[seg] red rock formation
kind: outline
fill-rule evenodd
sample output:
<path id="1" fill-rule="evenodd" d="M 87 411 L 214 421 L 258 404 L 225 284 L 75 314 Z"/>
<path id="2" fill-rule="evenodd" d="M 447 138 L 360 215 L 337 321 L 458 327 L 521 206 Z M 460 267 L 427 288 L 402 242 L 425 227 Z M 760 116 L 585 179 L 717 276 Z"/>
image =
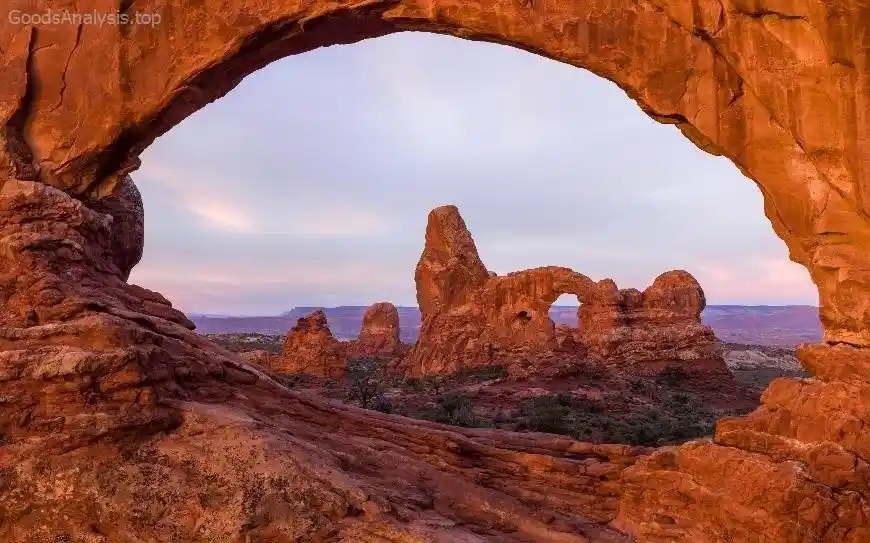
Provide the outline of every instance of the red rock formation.
<path id="1" fill-rule="evenodd" d="M 363 316 L 362 325 L 357 339 L 347 343 L 347 355 L 349 359 L 364 358 L 385 358 L 389 359 L 403 356 L 407 351 L 407 347 L 402 344 L 399 339 L 400 329 L 398 312 L 395 306 L 388 302 L 380 302 L 372 305 L 368 308 Z"/>
<path id="2" fill-rule="evenodd" d="M 495 364 L 507 365 L 514 376 L 527 376 L 539 372 L 553 371 L 552 365 L 572 365 L 588 355 L 628 371 L 645 374 L 658 373 L 669 364 L 676 363 L 720 385 L 734 386 L 733 378 L 716 348 L 716 340 L 711 328 L 701 324 L 700 314 L 705 305 L 704 293 L 696 280 L 686 271 L 674 271 L 663 274 L 643 293 L 633 289 L 619 290 L 614 282 L 608 279 L 595 283 L 585 276 L 566 268 L 546 267 L 483 278 L 485 267 L 456 207 L 446 206 L 430 212 L 425 247 L 417 267 L 418 299 L 427 303 L 418 340 L 401 368 L 413 375 L 455 372 L 461 368 Z M 549 316 L 549 308 L 558 297 L 566 293 L 575 294 L 582 303 L 578 313 L 580 330 L 557 330 Z M 449 303 L 434 303 L 430 300 L 454 300 Z M 449 278 L 455 278 L 460 284 L 452 285 Z M 429 280 L 437 275 L 440 281 Z"/>
<path id="3" fill-rule="evenodd" d="M 634 373 L 655 374 L 672 364 L 677 364 L 714 385 L 734 386 L 733 377 L 727 367 L 718 348 L 718 343 L 712 328 L 701 323 L 701 314 L 706 304 L 703 290 L 692 275 L 684 271 L 679 270 L 663 273 L 642 293 L 634 289 L 617 290 L 614 284 L 608 289 L 609 295 L 582 305 L 578 310 L 579 336 L 589 355 L 617 367 L 628 368 Z"/>
<path id="4" fill-rule="evenodd" d="M 339 377 L 343 376 L 347 368 L 346 346 L 334 338 L 328 326 L 326 315 L 322 310 L 318 310 L 302 318 L 298 319 L 297 324 L 289 331 L 279 358 L 275 362 L 273 370 L 280 373 L 302 373 L 322 377 Z"/>
<path id="5" fill-rule="evenodd" d="M 113 253 L 117 259 L 116 264 L 122 273 L 121 278 L 127 280 L 132 269 L 141 259 L 144 247 L 144 210 L 141 196 L 131 177 L 127 175 L 120 179 L 113 193 L 105 198 L 96 200 L 90 203 L 91 207 L 95 210 L 106 214 L 112 217 L 112 233 Z"/>
<path id="6" fill-rule="evenodd" d="M 260 349 L 255 350 L 238 352 L 238 356 L 242 359 L 250 363 L 255 364 L 264 369 L 269 370 L 276 367 L 279 357 L 273 353 Z"/>
<path id="7" fill-rule="evenodd" d="M 478 289 L 486 283 L 490 275 L 478 256 L 476 247 L 462 217 L 455 206 L 444 206 L 432 210 L 428 217 L 425 239 L 425 245 L 415 271 L 415 282 L 417 286 L 417 299 L 423 321 L 428 316 L 449 311 L 468 302 L 470 294 Z"/>
<path id="8" fill-rule="evenodd" d="M 617 525 L 644 541 L 860 542 L 868 540 L 866 450 L 870 324 L 870 123 L 866 1 L 842 0 L 835 3 L 588 0 L 583 2 L 333 2 L 187 3 L 153 0 L 146 11 L 160 15 L 163 25 L 39 25 L 9 21 L 0 26 L 0 263 L 0 433 L 0 538 L 4 541 L 259 540 L 332 538 L 363 542 L 376 540 L 607 541 L 620 537 L 599 524 L 612 519 L 618 503 Z M 483 431 L 460 431 L 332 406 L 285 390 L 240 360 L 190 333 L 190 323 L 160 295 L 123 283 L 125 263 L 108 215 L 95 211 L 156 137 L 237 85 L 244 76 L 281 57 L 403 30 L 432 31 L 516 46 L 610 78 L 657 121 L 674 124 L 702 150 L 725 156 L 762 188 L 766 214 L 794 260 L 806 266 L 818 288 L 825 343 L 802 350 L 801 360 L 817 372 L 815 379 L 775 381 L 758 412 L 741 421 L 720 423 L 715 439 L 662 450 L 629 470 L 621 487 L 614 479 L 633 458 L 623 449 L 590 448 L 574 442 Z M 18 6 L 38 13 L 61 4 L 47 0 Z M 77 0 L 61 5 L 72 13 L 90 11 L 91 4 Z"/>

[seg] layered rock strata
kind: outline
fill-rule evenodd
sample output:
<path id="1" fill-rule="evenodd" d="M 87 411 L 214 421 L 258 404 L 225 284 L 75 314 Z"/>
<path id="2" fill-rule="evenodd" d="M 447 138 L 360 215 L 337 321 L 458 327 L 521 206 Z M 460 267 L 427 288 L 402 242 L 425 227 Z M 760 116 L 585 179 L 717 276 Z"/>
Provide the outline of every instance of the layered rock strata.
<path id="1" fill-rule="evenodd" d="M 0 536 L 3 542 L 64 541 L 122 542 L 149 539 L 171 541 L 307 541 L 329 539 L 340 541 L 627 541 L 628 537 L 606 526 L 617 514 L 620 472 L 647 451 L 624 446 L 590 445 L 552 436 L 454 428 L 342 406 L 286 389 L 267 373 L 194 333 L 188 320 L 160 295 L 123 282 L 111 219 L 58 190 L 37 182 L 6 180 L 0 189 L 0 290 L 4 295 L 0 321 Z"/>

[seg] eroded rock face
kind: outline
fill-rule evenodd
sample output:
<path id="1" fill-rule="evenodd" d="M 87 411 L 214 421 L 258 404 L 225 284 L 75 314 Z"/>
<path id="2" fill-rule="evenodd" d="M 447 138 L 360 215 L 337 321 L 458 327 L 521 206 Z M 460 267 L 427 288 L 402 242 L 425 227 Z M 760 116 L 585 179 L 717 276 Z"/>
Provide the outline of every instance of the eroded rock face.
<path id="1" fill-rule="evenodd" d="M 144 210 L 141 195 L 131 177 L 127 175 L 120 179 L 114 191 L 109 196 L 90 202 L 90 207 L 95 210 L 111 216 L 113 220 L 111 227 L 112 235 L 113 251 L 122 279 L 127 280 L 133 267 L 141 260 L 144 248 Z"/>
<path id="2" fill-rule="evenodd" d="M 474 243 L 464 221 L 456 207 L 451 205 L 437 208 L 431 211 L 428 217 L 424 249 L 418 262 L 415 273 L 418 305 L 421 313 L 421 320 L 425 320 L 427 316 L 445 312 L 468 302 L 471 294 L 482 286 L 490 278 L 490 274 L 481 261 Z"/>
<path id="3" fill-rule="evenodd" d="M 522 377 L 554 371 L 554 366 L 571 366 L 589 357 L 633 373 L 656 374 L 673 363 L 719 385 L 734 386 L 733 378 L 716 346 L 716 338 L 711 328 L 701 323 L 700 314 L 706 304 L 702 288 L 687 271 L 672 271 L 662 274 L 642 293 L 634 289 L 620 290 L 610 278 L 597 282 L 567 268 L 551 266 L 516 272 L 469 281 L 468 269 L 485 270 L 471 236 L 454 206 L 437 209 L 430 213 L 425 245 L 418 269 L 417 278 L 420 300 L 455 300 L 450 303 L 430 304 L 424 315 L 418 340 L 402 367 L 412 375 L 455 372 L 462 368 L 489 365 L 506 365 L 514 376 Z M 557 329 L 548 314 L 551 304 L 564 293 L 575 294 L 582 304 L 578 312 L 579 329 Z M 461 244 L 448 244 L 451 250 L 443 250 L 445 236 L 430 234 L 442 232 L 445 216 L 451 217 L 451 238 L 463 240 Z M 431 271 L 436 269 L 441 281 L 431 281 Z M 455 278 L 459 285 L 449 284 L 450 278 Z"/>
<path id="4" fill-rule="evenodd" d="M 131 24 L 121 34 L 111 25 L 57 25 L 42 30 L 25 22 L 7 22 L 0 32 L 0 48 L 4 56 L 0 97 L 0 167 L 5 175 L 24 180 L 36 179 L 78 195 L 107 194 L 118 180 L 138 166 L 140 153 L 156 138 L 195 111 L 231 90 L 244 76 L 277 59 L 337 43 L 349 43 L 404 30 L 420 30 L 495 41 L 588 69 L 617 83 L 652 118 L 675 125 L 700 149 L 727 157 L 762 187 L 766 213 L 778 235 L 789 245 L 791 258 L 807 267 L 820 290 L 821 313 L 827 340 L 870 347 L 870 254 L 866 249 L 870 235 L 870 175 L 867 170 L 870 121 L 864 114 L 870 83 L 866 73 L 868 11 L 862 0 L 843 0 L 831 11 L 804 0 L 790 3 L 709 0 L 641 3 L 624 0 L 498 4 L 469 0 L 370 2 L 364 6 L 346 1 L 307 4 L 227 2 L 217 11 L 206 5 L 184 6 L 166 0 L 150 2 L 147 13 L 160 15 L 159 25 Z M 26 3 L 25 13 L 40 12 L 57 2 Z M 85 12 L 91 7 L 80 0 L 63 6 L 72 12 Z M 105 80 L 124 81 L 123 88 L 105 85 Z M 106 78 L 87 75 L 98 65 Z M 192 33 L 203 38 L 187 44 Z"/>
<path id="5" fill-rule="evenodd" d="M 260 349 L 255 350 L 238 352 L 238 356 L 242 359 L 248 362 L 259 366 L 265 370 L 273 369 L 277 364 L 279 357 L 273 353 Z"/>
<path id="6" fill-rule="evenodd" d="M 390 359 L 401 356 L 407 352 L 407 347 L 399 341 L 400 327 L 398 310 L 394 305 L 388 302 L 378 302 L 368 307 L 364 314 L 361 328 L 357 339 L 347 343 L 347 355 L 348 359 L 365 358 L 383 358 Z"/>
<path id="7" fill-rule="evenodd" d="M 702 288 L 691 274 L 680 269 L 663 273 L 643 292 L 633 289 L 618 290 L 611 282 L 600 296 L 581 306 L 578 311 L 579 330 L 578 335 L 589 356 L 618 367 L 629 367 L 633 373 L 650 375 L 658 373 L 670 365 L 676 364 L 703 379 L 720 386 L 734 386 L 733 378 L 717 346 L 718 342 L 711 327 L 701 324 L 701 314 L 706 304 Z"/>
<path id="8" fill-rule="evenodd" d="M 321 377 L 341 377 L 347 370 L 347 358 L 345 346 L 333 336 L 328 326 L 326 315 L 322 310 L 318 310 L 302 318 L 298 319 L 297 323 L 289 332 L 280 356 L 273 367 L 274 371 L 281 373 L 303 373 Z"/>

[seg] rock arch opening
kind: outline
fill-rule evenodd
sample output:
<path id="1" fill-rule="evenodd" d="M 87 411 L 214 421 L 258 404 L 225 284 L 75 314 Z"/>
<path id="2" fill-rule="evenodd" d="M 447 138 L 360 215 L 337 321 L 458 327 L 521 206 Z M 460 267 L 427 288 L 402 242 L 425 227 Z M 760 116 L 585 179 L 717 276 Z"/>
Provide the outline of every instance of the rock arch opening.
<path id="1" fill-rule="evenodd" d="M 16 518 L 2 535 L 9 541 L 103 536 L 120 541 L 145 532 L 174 541 L 200 529 L 208 540 L 285 532 L 290 538 L 340 532 L 350 540 L 394 537 L 397 531 L 418 538 L 453 540 L 484 535 L 494 540 L 615 541 L 793 540 L 866 541 L 866 445 L 859 437 L 870 378 L 870 316 L 867 201 L 866 38 L 870 15 L 862 2 L 846 1 L 831 11 L 800 3 L 774 9 L 725 4 L 605 2 L 421 4 L 403 1 L 365 4 L 228 4 L 218 13 L 209 5 L 151 4 L 169 24 L 165 28 L 72 26 L 52 30 L 11 23 L 0 27 L 5 72 L 0 90 L 0 197 L 4 219 L 3 393 L 0 415 L 3 444 L 3 502 Z M 196 337 L 160 295 L 125 283 L 123 250 L 110 215 L 94 209 L 138 163 L 139 155 L 153 140 L 272 60 L 327 45 L 352 42 L 403 30 L 425 30 L 511 45 L 587 69 L 615 82 L 654 119 L 675 125 L 702 150 L 726 156 L 761 187 L 770 223 L 819 288 L 824 343 L 803 347 L 799 355 L 817 378 L 775 382 L 760 409 L 747 417 L 719 421 L 715 439 L 652 452 L 563 441 L 530 442 L 513 434 L 445 429 L 326 405 L 277 385 L 270 377 Z M 232 509 L 203 500 L 201 491 L 218 481 L 226 496 L 247 496 L 255 479 L 280 515 L 247 501 Z M 287 493 L 288 485 L 335 507 L 320 517 Z M 101 500 L 84 504 L 67 498 L 61 488 L 76 488 Z M 160 511 L 135 509 L 147 501 L 178 504 Z M 123 487 L 107 484 L 106 473 L 124 473 Z M 20 326 L 31 310 L 39 316 L 36 326 Z M 812 515 L 794 511 L 793 503 L 811 504 Z M 106 71 L 105 78 L 85 76 L 94 65 Z M 154 486 L 154 471 L 166 475 L 166 486 Z M 268 519 L 269 526 L 252 526 L 251 518 Z"/>

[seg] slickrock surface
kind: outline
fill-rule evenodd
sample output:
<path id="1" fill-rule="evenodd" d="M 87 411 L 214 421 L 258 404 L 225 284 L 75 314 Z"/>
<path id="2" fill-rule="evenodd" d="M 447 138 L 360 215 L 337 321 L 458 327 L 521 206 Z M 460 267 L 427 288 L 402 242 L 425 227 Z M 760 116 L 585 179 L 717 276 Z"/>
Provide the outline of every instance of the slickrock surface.
<path id="1" fill-rule="evenodd" d="M 122 282 L 109 217 L 90 209 L 59 190 L 34 182 L 6 180 L 0 191 L 0 286 L 7 295 L 0 316 L 0 540 L 7 542 L 59 541 L 118 542 L 149 540 L 168 541 L 398 541 L 629 541 L 627 537 L 605 526 L 617 514 L 619 473 L 645 451 L 624 446 L 593 446 L 558 437 L 483 430 L 463 430 L 338 405 L 286 389 L 267 374 L 192 332 L 183 316 L 157 294 Z M 323 330 L 319 315 L 305 322 Z M 25 327 L 30 310 L 39 322 Z"/>
<path id="2" fill-rule="evenodd" d="M 334 338 L 328 326 L 326 315 L 322 310 L 318 310 L 298 320 L 296 325 L 288 334 L 280 356 L 274 362 L 273 370 L 280 373 L 304 373 L 321 377 L 338 377 L 344 374 L 347 368 L 346 346 Z"/>
<path id="3" fill-rule="evenodd" d="M 363 358 L 374 358 L 378 357 L 389 358 L 402 357 L 407 351 L 407 347 L 401 343 L 399 338 L 400 330 L 399 315 L 395 306 L 388 302 L 379 302 L 369 306 L 363 316 L 361 328 L 357 339 L 347 343 L 346 348 L 348 359 Z"/>
<path id="4" fill-rule="evenodd" d="M 642 293 L 634 289 L 620 290 L 610 278 L 597 282 L 567 268 L 551 266 L 487 277 L 480 271 L 485 269 L 469 231 L 456 206 L 443 206 L 430 212 L 426 235 L 426 243 L 417 268 L 418 299 L 425 310 L 419 338 L 401 367 L 412 376 L 455 372 L 463 368 L 505 364 L 515 377 L 525 377 L 561 371 L 563 367 L 590 358 L 632 373 L 650 375 L 659 373 L 669 365 L 676 364 L 703 379 L 727 386 L 735 384 L 720 352 L 712 328 L 701 324 L 700 314 L 706 303 L 703 291 L 692 275 L 682 270 L 663 273 Z M 556 327 L 549 315 L 549 307 L 564 293 L 575 294 L 582 304 L 578 312 L 579 328 Z"/>
<path id="5" fill-rule="evenodd" d="M 870 5 L 864 0 L 830 2 L 605 0 L 577 2 L 499 2 L 440 0 L 182 3 L 154 0 L 141 10 L 161 15 L 161 25 L 29 25 L 0 20 L 0 296 L 0 538 L 4 541 L 256 541 L 331 540 L 348 541 L 614 541 L 620 536 L 600 525 L 616 513 L 616 526 L 645 542 L 860 542 L 868 540 L 867 434 L 870 376 L 870 172 Z M 702 150 L 726 157 L 760 187 L 770 224 L 818 285 L 824 343 L 802 348 L 797 355 L 816 378 L 776 380 L 753 416 L 720 423 L 714 443 L 696 442 L 659 451 L 618 475 L 635 453 L 624 448 L 608 450 L 543 437 L 455 432 L 394 417 L 338 408 L 286 391 L 258 370 L 191 333 L 191 323 L 158 294 L 124 283 L 131 244 L 110 225 L 127 221 L 95 201 L 112 194 L 151 142 L 195 111 L 231 90 L 244 76 L 281 57 L 404 30 L 424 30 L 507 44 L 587 69 L 613 81 L 652 118 L 675 125 Z M 91 11 L 92 1 L 12 0 L 6 9 Z M 434 312 L 462 302 L 462 292 L 428 299 Z M 472 263 L 463 272 L 471 288 L 483 277 Z M 446 276 L 441 270 L 427 280 L 436 287 Z M 142 6 L 125 2 L 127 13 Z"/>

